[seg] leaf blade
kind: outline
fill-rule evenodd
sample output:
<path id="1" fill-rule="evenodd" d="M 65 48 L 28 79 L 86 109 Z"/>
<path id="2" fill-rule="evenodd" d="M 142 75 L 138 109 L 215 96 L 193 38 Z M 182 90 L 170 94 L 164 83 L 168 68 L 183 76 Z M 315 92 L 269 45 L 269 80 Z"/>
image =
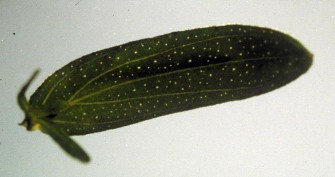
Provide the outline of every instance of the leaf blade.
<path id="1" fill-rule="evenodd" d="M 39 124 L 40 124 L 42 131 L 43 131 L 49 135 L 50 135 L 53 140 L 68 154 L 73 157 L 81 161 L 82 162 L 86 163 L 90 161 L 90 159 L 87 153 L 74 141 L 62 130 L 49 123 L 48 122 L 41 119 L 36 119 L 35 121 Z"/>
<path id="2" fill-rule="evenodd" d="M 58 112 L 58 116 L 53 121 L 65 130 L 70 129 L 67 133 L 71 135 L 91 133 L 106 130 L 116 126 L 110 126 L 110 122 L 133 120 L 137 118 L 144 120 L 163 115 L 210 105 L 252 97 L 278 88 L 292 81 L 306 71 L 311 63 L 311 55 L 299 42 L 287 35 L 270 29 L 238 25 L 213 27 L 177 32 L 156 37 L 137 41 L 99 51 L 81 58 L 84 62 L 78 62 L 77 67 L 67 76 L 68 71 L 60 69 L 57 74 L 65 73 L 66 77 L 58 83 L 45 105 L 45 110 Z M 201 99 L 185 96 L 187 92 L 196 93 L 198 89 L 203 93 L 207 90 L 221 90 L 220 93 L 196 94 Z M 155 105 L 153 97 L 166 94 L 172 96 Z M 86 128 L 70 124 L 73 126 L 64 126 L 65 122 L 77 122 L 86 126 Z M 195 100 L 191 103 L 182 100 L 172 95 L 177 93 L 185 100 Z M 117 100 L 125 100 L 121 104 L 113 104 L 109 107 L 103 103 L 116 103 Z M 38 90 L 31 99 L 33 100 L 39 94 Z M 250 88 L 242 92 L 237 88 Z M 148 111 L 160 113 L 149 115 Z M 39 106 L 38 101 L 33 101 L 34 105 Z M 92 106 L 91 103 L 102 103 L 95 105 L 100 107 Z M 274 57 L 273 61 L 264 59 Z M 95 127 L 107 123 L 104 127 Z M 71 68 L 69 63 L 64 68 Z M 255 58 L 261 58 L 257 62 Z M 210 101 L 203 101 L 205 98 Z M 178 106 L 171 106 L 178 103 Z"/>

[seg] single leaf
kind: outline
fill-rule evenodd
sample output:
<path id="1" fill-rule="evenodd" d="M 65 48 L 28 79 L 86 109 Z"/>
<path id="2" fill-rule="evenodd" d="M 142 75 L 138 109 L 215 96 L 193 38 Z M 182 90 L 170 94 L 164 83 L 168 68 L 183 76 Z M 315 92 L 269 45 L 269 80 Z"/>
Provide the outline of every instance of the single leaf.
<path id="1" fill-rule="evenodd" d="M 309 69 L 312 63 L 312 54 L 297 41 L 288 35 L 271 29 L 258 27 L 238 25 L 223 26 L 203 28 L 171 33 L 153 38 L 145 39 L 98 51 L 82 57 L 64 66 L 49 77 L 30 98 L 28 106 L 33 109 L 23 109 L 27 115 L 35 115 L 26 117 L 25 122 L 31 122 L 27 128 L 36 125 L 37 119 L 45 119 L 53 125 L 71 135 L 80 135 L 103 131 L 128 125 L 160 116 L 173 113 L 256 96 L 276 89 L 294 80 Z"/>
<path id="2" fill-rule="evenodd" d="M 37 123 L 41 126 L 41 130 L 50 135 L 53 140 L 57 143 L 70 155 L 79 160 L 83 162 L 87 162 L 90 160 L 89 157 L 83 149 L 67 135 L 67 133 L 61 129 L 58 128 L 52 125 L 46 121 L 42 119 L 36 119 L 36 123 Z"/>
<path id="3" fill-rule="evenodd" d="M 31 77 L 24 86 L 23 86 L 18 95 L 18 103 L 24 112 L 28 112 L 28 111 L 30 107 L 28 101 L 25 96 L 25 93 L 28 88 L 32 82 L 37 76 L 39 72 L 39 70 L 36 70 Z"/>

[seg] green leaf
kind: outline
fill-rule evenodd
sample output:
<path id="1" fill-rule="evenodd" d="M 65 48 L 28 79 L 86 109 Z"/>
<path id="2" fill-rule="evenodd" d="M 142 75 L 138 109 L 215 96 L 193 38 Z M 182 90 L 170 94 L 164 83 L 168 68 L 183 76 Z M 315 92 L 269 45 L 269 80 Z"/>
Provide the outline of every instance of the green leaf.
<path id="1" fill-rule="evenodd" d="M 43 120 L 44 119 L 36 119 L 36 122 L 41 125 L 41 130 L 50 135 L 52 139 L 62 147 L 68 154 L 77 159 L 83 162 L 89 162 L 89 157 L 83 149 L 67 135 L 67 133 L 60 129 Z"/>
<path id="2" fill-rule="evenodd" d="M 75 60 L 61 68 L 49 77 L 45 81 L 30 98 L 28 106 L 33 109 L 24 109 L 26 116 L 25 122 L 30 122 L 32 128 L 40 118 L 45 120 L 54 126 L 70 135 L 80 135 L 103 131 L 128 125 L 160 116 L 225 102 L 239 100 L 259 95 L 271 91 L 287 84 L 306 72 L 311 65 L 313 56 L 302 44 L 288 35 L 271 29 L 251 26 L 234 25 L 202 28 L 173 33 L 132 42 L 92 53 Z"/>
<path id="3" fill-rule="evenodd" d="M 28 88 L 32 82 L 37 76 L 39 74 L 39 70 L 36 70 L 31 77 L 24 86 L 23 86 L 18 95 L 18 103 L 21 109 L 26 112 L 27 110 L 28 112 L 29 107 L 30 107 L 28 102 L 25 96 L 25 93 Z"/>

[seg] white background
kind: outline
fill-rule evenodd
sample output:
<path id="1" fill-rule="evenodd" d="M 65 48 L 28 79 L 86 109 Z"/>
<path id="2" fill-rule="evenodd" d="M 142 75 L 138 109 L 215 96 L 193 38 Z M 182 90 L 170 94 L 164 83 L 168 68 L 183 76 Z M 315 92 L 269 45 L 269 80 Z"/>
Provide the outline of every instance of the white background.
<path id="1" fill-rule="evenodd" d="M 0 167 L 0 176 L 7 177 L 101 177 L 105 176 L 122 177 L 250 177 L 335 177 L 335 82 L 334 74 L 335 68 L 334 54 L 335 48 L 335 1 L 298 1 L 230 1 L 208 0 L 133 1 L 59 0 L 0 0 Z M 28 92 L 29 96 L 47 76 L 71 61 L 84 55 L 105 48 L 148 37 L 152 37 L 170 32 L 215 25 L 233 24 L 255 25 L 269 27 L 288 33 L 303 43 L 314 55 L 314 64 L 307 73 L 292 83 L 278 90 L 253 98 L 170 115 L 117 129 L 75 138 L 88 152 L 92 158 L 91 163 L 85 165 L 69 157 L 47 136 L 39 131 L 29 132 L 17 125 L 25 117 L 16 102 L 16 96 L 20 88 L 36 68 L 43 70 Z"/>

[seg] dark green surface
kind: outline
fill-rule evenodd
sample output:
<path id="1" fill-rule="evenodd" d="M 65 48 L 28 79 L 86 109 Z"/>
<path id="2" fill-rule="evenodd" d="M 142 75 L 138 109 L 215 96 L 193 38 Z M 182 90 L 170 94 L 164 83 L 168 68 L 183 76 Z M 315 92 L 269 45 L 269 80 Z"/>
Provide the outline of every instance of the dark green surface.
<path id="1" fill-rule="evenodd" d="M 265 93 L 278 88 L 290 82 L 306 72 L 312 63 L 312 55 L 299 42 L 287 35 L 270 29 L 249 26 L 233 25 L 204 28 L 172 33 L 152 38 L 140 40 L 89 54 L 70 63 L 54 73 L 42 84 L 32 96 L 27 106 L 39 114 L 29 114 L 25 108 L 26 116 L 25 122 L 31 122 L 30 127 L 40 123 L 36 119 L 42 119 L 46 122 L 44 129 L 51 126 L 63 131 L 69 135 L 80 135 L 97 132 L 124 126 L 163 115 L 250 97 Z M 57 141 L 62 141 L 59 137 L 53 138 Z M 51 134 L 47 129 L 44 133 Z M 80 159 L 81 155 L 74 155 Z M 73 149 L 69 153 L 74 154 Z"/>

